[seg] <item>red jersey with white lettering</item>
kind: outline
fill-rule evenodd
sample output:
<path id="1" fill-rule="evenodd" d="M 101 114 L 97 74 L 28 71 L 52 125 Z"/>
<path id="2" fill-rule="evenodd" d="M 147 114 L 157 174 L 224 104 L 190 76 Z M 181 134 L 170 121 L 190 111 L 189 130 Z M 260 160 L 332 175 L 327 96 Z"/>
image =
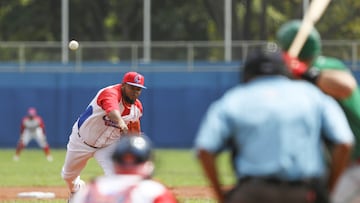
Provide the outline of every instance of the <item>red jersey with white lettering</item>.
<path id="1" fill-rule="evenodd" d="M 119 139 L 120 135 L 120 131 L 117 125 L 110 120 L 106 114 L 113 110 L 120 110 L 122 118 L 128 126 L 129 131 L 141 133 L 140 124 L 140 119 L 143 114 L 143 110 L 142 103 L 137 98 L 134 104 L 129 105 L 125 105 L 122 96 L 121 84 L 116 85 L 108 86 L 98 91 L 97 95 L 93 99 L 90 103 L 85 111 L 80 116 L 76 123 L 79 133 L 79 135 L 84 142 L 89 145 L 95 147 L 104 147 L 109 145 L 113 143 Z"/>

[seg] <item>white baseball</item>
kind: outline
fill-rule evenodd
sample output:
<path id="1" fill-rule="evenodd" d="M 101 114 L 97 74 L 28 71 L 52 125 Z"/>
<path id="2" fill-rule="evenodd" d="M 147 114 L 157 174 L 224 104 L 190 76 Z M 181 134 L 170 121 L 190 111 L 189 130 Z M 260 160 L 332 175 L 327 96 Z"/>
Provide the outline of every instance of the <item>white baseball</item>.
<path id="1" fill-rule="evenodd" d="M 79 46 L 79 43 L 75 40 L 71 40 L 69 43 L 69 48 L 72 50 L 77 50 Z"/>

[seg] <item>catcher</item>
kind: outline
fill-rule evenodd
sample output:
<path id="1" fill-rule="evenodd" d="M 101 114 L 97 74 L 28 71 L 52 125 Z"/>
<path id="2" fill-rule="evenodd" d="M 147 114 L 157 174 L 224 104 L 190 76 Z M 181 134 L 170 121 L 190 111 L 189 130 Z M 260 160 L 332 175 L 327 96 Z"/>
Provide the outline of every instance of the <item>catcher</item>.
<path id="1" fill-rule="evenodd" d="M 111 156 L 114 166 L 115 175 L 109 176 L 98 177 L 85 188 L 79 191 L 74 197 L 74 202 L 81 203 L 93 203 L 102 202 L 106 203 L 129 202 L 167 203 L 176 203 L 177 201 L 173 194 L 165 186 L 158 182 L 151 179 L 152 174 L 154 169 L 154 165 L 152 161 L 153 149 L 150 140 L 145 136 L 138 136 L 129 134 L 123 136 L 116 145 L 115 149 Z"/>

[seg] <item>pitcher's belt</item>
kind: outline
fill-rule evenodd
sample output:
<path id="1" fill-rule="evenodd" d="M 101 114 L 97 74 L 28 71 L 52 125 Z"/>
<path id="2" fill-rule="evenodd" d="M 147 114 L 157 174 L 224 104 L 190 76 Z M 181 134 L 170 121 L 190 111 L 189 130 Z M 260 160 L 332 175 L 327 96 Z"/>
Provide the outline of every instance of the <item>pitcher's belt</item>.
<path id="1" fill-rule="evenodd" d="M 96 147 L 91 145 L 87 143 L 85 142 L 87 141 L 83 141 L 84 144 L 92 148 L 97 149 L 100 147 Z M 79 139 L 81 137 L 79 133 L 78 131 L 78 133 Z"/>

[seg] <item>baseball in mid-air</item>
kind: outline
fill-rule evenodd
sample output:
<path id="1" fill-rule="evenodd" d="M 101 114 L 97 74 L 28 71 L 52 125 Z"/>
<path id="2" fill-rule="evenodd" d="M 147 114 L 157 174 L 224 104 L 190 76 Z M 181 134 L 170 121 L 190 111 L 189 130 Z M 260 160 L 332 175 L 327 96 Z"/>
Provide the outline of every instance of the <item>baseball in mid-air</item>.
<path id="1" fill-rule="evenodd" d="M 69 43 L 69 48 L 72 50 L 77 50 L 79 46 L 79 43 L 75 40 L 71 40 Z"/>

